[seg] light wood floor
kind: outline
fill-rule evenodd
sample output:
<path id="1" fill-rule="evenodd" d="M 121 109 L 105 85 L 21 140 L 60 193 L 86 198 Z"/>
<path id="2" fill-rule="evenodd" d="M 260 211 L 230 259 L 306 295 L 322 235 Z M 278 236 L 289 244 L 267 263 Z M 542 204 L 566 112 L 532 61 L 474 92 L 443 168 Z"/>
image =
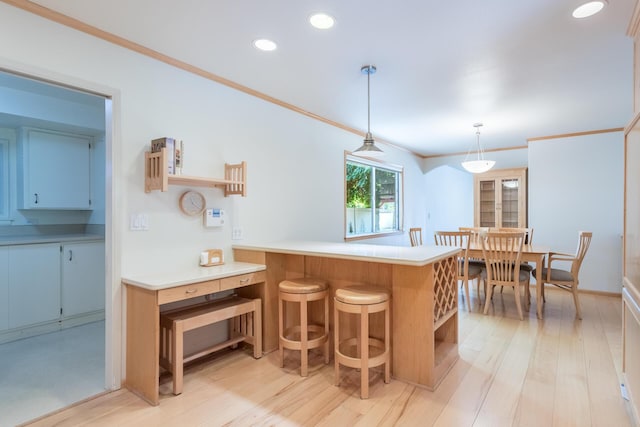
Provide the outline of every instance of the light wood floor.
<path id="1" fill-rule="evenodd" d="M 160 406 L 152 407 L 129 392 L 122 390 L 102 396 L 35 422 L 33 426 L 237 426 L 260 425 L 291 426 L 492 426 L 631 426 L 627 404 L 621 397 L 621 303 L 619 298 L 582 295 L 583 321 L 575 320 L 573 303 L 569 292 L 548 291 L 544 322 L 535 318 L 535 301 L 524 321 L 518 320 L 512 290 L 495 294 L 492 315 L 481 315 L 478 300 L 472 293 L 473 312 L 460 311 L 459 346 L 460 359 L 436 391 L 432 392 L 397 380 L 384 385 L 379 372 L 372 375 L 369 400 L 359 399 L 359 373 L 342 367 L 343 377 L 340 388 L 333 385 L 333 366 L 322 365 L 319 355 L 314 356 L 307 379 L 298 375 L 295 353 L 287 353 L 285 369 L 278 368 L 276 351 L 257 361 L 251 358 L 248 350 L 232 351 L 185 370 L 184 393 L 179 396 L 171 395 L 170 381 L 162 380 Z"/>

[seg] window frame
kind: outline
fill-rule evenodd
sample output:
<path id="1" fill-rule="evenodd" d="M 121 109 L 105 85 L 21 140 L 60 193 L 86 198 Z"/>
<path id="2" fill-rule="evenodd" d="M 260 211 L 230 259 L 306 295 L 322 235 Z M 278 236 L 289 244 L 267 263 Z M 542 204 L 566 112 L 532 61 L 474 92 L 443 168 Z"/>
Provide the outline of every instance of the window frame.
<path id="1" fill-rule="evenodd" d="M 344 241 L 351 241 L 377 238 L 403 234 L 404 224 L 404 167 L 402 166 L 367 157 L 357 156 L 348 151 L 344 151 L 344 174 L 343 178 L 344 186 L 344 192 L 343 215 L 344 221 L 343 225 Z M 397 175 L 397 200 L 396 204 L 397 210 L 397 229 L 390 231 L 383 231 L 350 235 L 347 234 L 347 225 L 348 221 L 347 214 L 347 162 L 357 163 L 366 166 L 370 166 L 374 168 L 396 173 Z M 375 193 L 372 197 L 375 199 Z"/>

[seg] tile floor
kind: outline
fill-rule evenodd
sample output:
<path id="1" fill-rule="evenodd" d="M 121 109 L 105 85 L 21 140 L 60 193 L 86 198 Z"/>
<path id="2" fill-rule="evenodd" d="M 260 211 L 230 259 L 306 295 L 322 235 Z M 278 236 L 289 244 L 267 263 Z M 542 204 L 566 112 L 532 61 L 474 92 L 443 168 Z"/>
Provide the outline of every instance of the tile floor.
<path id="1" fill-rule="evenodd" d="M 0 427 L 14 426 L 64 407 L 104 391 L 104 372 L 105 366 L 104 351 L 104 320 L 60 331 L 8 343 L 0 345 Z"/>

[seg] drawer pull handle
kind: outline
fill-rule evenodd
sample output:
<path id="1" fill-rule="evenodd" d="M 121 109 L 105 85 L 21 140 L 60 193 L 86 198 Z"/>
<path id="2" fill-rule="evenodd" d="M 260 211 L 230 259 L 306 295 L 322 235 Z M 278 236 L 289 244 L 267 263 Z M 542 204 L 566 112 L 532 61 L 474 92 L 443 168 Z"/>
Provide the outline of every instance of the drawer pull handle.
<path id="1" fill-rule="evenodd" d="M 245 279 L 240 279 L 240 284 L 244 284 L 249 283 L 250 279 L 248 278 L 243 278 Z"/>
<path id="2" fill-rule="evenodd" d="M 189 289 L 184 292 L 187 294 L 191 294 L 197 292 L 197 289 Z"/>

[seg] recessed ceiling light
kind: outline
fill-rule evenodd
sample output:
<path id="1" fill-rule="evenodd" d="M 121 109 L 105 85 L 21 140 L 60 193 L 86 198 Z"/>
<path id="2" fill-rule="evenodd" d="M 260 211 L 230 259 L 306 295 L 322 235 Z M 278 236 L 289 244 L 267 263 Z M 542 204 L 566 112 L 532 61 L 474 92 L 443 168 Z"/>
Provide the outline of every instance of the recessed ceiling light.
<path id="1" fill-rule="evenodd" d="M 332 16 L 324 13 L 317 13 L 309 16 L 309 21 L 312 26 L 319 29 L 328 29 L 334 26 L 335 20 Z"/>
<path id="2" fill-rule="evenodd" d="M 573 11 L 572 16 L 579 19 L 589 17 L 601 11 L 608 2 L 605 0 L 600 0 L 598 1 L 592 1 L 585 3 L 578 7 Z"/>
<path id="3" fill-rule="evenodd" d="M 265 51 L 272 51 L 276 49 L 277 48 L 277 44 L 271 40 L 267 39 L 258 39 L 253 41 L 253 43 L 254 47 L 260 50 Z"/>

